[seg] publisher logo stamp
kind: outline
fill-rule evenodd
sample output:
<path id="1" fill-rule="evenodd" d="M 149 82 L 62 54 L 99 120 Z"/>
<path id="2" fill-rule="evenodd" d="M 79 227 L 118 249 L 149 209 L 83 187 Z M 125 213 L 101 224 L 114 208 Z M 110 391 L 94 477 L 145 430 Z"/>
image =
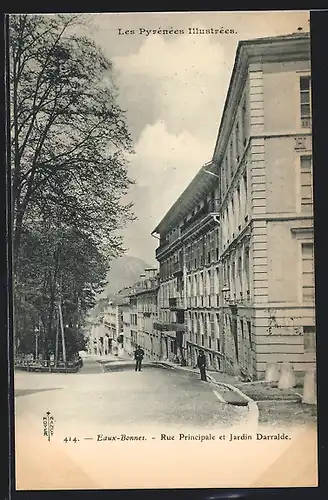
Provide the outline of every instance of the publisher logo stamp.
<path id="1" fill-rule="evenodd" d="M 50 441 L 54 433 L 54 423 L 55 421 L 53 416 L 52 416 L 50 411 L 47 411 L 46 414 L 47 415 L 43 417 L 43 435 Z"/>

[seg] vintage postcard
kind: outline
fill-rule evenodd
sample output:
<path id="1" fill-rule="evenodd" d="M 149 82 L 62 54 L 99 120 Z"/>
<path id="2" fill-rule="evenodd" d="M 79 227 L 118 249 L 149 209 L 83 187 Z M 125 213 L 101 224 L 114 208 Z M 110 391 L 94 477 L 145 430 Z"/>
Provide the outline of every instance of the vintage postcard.
<path id="1" fill-rule="evenodd" d="M 314 264 L 311 59 L 309 11 L 59 14 L 8 14 L 8 66 L 11 190 L 12 194 L 13 350 L 14 407 L 13 428 L 16 490 L 24 490 L 311 487 L 318 485 L 317 458 L 316 341 Z"/>

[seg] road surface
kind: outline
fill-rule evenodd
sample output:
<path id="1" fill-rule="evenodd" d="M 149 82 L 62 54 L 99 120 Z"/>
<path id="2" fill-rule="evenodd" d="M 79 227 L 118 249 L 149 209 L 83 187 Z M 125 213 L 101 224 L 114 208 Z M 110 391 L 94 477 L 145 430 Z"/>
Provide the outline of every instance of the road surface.
<path id="1" fill-rule="evenodd" d="M 197 374 L 144 364 L 142 372 L 135 372 L 133 362 L 120 361 L 109 363 L 105 366 L 92 359 L 86 359 L 82 370 L 75 374 L 57 374 L 17 372 L 15 376 L 15 410 L 17 422 L 23 419 L 26 414 L 40 419 L 48 409 L 58 420 L 66 424 L 78 424 L 86 427 L 91 423 L 96 426 L 107 425 L 123 425 L 127 427 L 137 425 L 153 426 L 157 425 L 172 426 L 187 425 L 191 427 L 217 428 L 234 425 L 244 419 L 247 413 L 247 409 L 225 404 L 220 401 L 215 393 L 218 389 L 211 384 L 201 381 Z"/>

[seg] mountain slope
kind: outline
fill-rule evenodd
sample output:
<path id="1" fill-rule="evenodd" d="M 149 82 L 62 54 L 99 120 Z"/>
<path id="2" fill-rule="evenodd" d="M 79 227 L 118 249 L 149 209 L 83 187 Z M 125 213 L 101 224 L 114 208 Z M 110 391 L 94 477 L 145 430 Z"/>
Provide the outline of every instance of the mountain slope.
<path id="1" fill-rule="evenodd" d="M 101 294 L 101 296 L 113 297 L 124 287 L 133 285 L 137 281 L 140 279 L 140 274 L 142 274 L 146 268 L 151 267 L 146 262 L 139 258 L 131 256 L 123 255 L 123 256 L 112 261 L 110 270 L 107 275 L 107 279 L 108 283 L 105 289 Z"/>
<path id="2" fill-rule="evenodd" d="M 140 275 L 143 274 L 145 269 L 150 267 L 146 262 L 139 258 L 131 256 L 123 255 L 123 256 L 111 262 L 111 266 L 106 278 L 108 283 L 103 292 L 96 297 L 96 303 L 93 309 L 88 313 L 88 320 L 93 322 L 102 316 L 104 310 L 110 300 L 115 300 L 119 294 L 118 292 L 124 288 L 132 285 L 140 280 Z"/>

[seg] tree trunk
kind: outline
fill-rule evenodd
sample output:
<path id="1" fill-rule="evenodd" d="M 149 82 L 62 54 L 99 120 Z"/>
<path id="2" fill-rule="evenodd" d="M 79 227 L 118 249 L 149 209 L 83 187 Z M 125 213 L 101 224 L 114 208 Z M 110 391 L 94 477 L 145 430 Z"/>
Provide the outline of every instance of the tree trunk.
<path id="1" fill-rule="evenodd" d="M 49 346 L 53 344 L 55 340 L 55 338 L 53 330 L 54 314 L 55 310 L 55 300 L 54 285 L 51 274 L 51 270 L 49 273 L 49 284 L 50 292 L 48 314 L 47 331 L 47 335 L 46 342 L 49 350 Z"/>
<path id="2" fill-rule="evenodd" d="M 17 213 L 14 227 L 13 246 L 13 264 L 14 274 L 16 275 L 18 271 L 19 265 L 19 255 L 21 240 L 22 231 L 22 227 L 24 215 L 23 209 L 19 209 Z"/>

